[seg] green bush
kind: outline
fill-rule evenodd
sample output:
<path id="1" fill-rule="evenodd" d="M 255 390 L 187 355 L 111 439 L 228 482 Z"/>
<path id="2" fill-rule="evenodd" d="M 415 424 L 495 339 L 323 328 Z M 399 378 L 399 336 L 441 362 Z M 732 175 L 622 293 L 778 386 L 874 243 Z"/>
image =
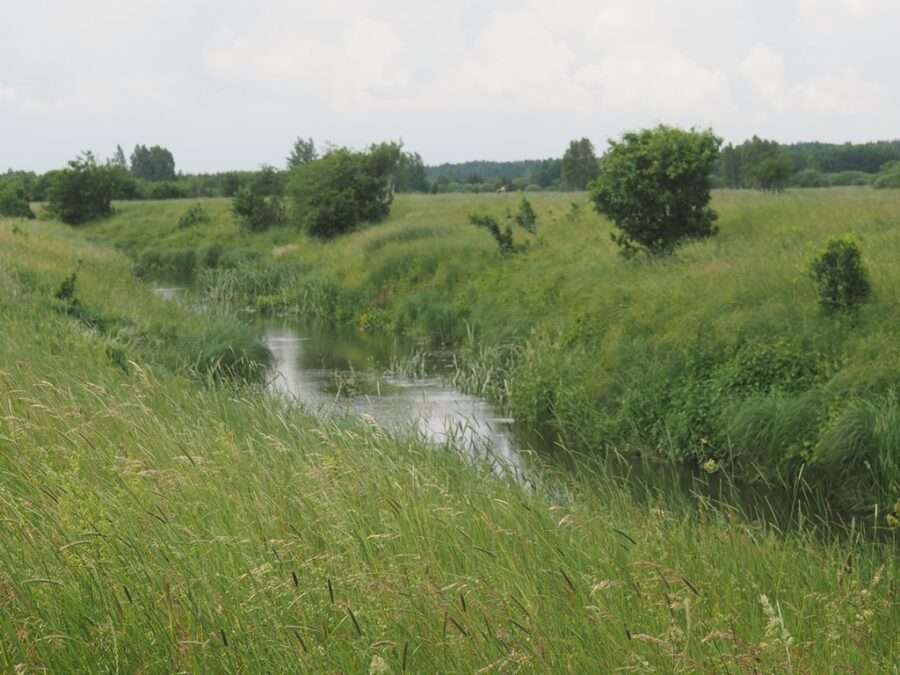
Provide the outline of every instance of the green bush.
<path id="1" fill-rule="evenodd" d="M 826 187 L 830 184 L 827 177 L 819 171 L 810 169 L 799 172 L 792 177 L 791 183 L 794 187 L 807 188 L 817 188 Z"/>
<path id="2" fill-rule="evenodd" d="M 374 145 L 368 152 L 356 152 L 346 149 L 337 149 L 319 159 L 300 166 L 292 172 L 289 188 L 297 224 L 313 237 L 330 238 L 350 231 L 361 223 L 382 221 L 389 213 L 393 198 L 393 192 L 391 179 L 400 157 L 400 147 L 395 144 Z"/>
<path id="3" fill-rule="evenodd" d="M 208 212 L 200 204 L 195 204 L 188 209 L 180 218 L 178 222 L 178 229 L 186 229 L 194 226 L 198 224 L 208 223 L 210 219 Z"/>
<path id="4" fill-rule="evenodd" d="M 874 175 L 870 173 L 866 173 L 862 171 L 844 171 L 825 175 L 829 185 L 834 187 L 845 186 L 863 186 L 870 185 L 874 179 Z"/>
<path id="5" fill-rule="evenodd" d="M 848 235 L 840 238 L 830 239 L 825 250 L 813 260 L 810 266 L 810 274 L 817 285 L 821 304 L 828 310 L 847 310 L 856 307 L 869 297 L 871 290 L 866 271 L 863 265 L 860 250 L 854 239 Z"/>
<path id="6" fill-rule="evenodd" d="M 874 180 L 872 186 L 878 189 L 896 189 L 900 188 L 900 162 L 893 162 L 884 166 L 881 171 Z"/>
<path id="7" fill-rule="evenodd" d="M 48 195 L 48 211 L 68 225 L 78 225 L 110 214 L 113 210 L 111 204 L 115 182 L 114 169 L 98 165 L 92 153 L 88 152 L 69 162 L 68 168 L 55 173 Z"/>
<path id="8" fill-rule="evenodd" d="M 669 254 L 678 245 L 686 240 L 713 236 L 717 231 L 713 224 L 718 216 L 709 206 L 711 186 L 710 177 L 717 160 L 721 140 L 710 131 L 687 131 L 661 125 L 655 128 L 625 134 L 621 141 L 610 141 L 610 148 L 601 161 L 599 178 L 590 185 L 590 196 L 596 210 L 612 219 L 621 233 L 612 238 L 622 249 L 623 256 L 630 257 L 639 251 L 652 255 Z"/>
<path id="9" fill-rule="evenodd" d="M 519 208 L 515 218 L 517 224 L 534 235 L 537 231 L 537 216 L 530 202 L 523 196 L 521 200 Z"/>
<path id="10" fill-rule="evenodd" d="M 0 217 L 6 217 L 32 219 L 35 217 L 31 209 L 23 188 L 20 186 L 10 183 L 5 185 L 0 185 Z"/>
<path id="11" fill-rule="evenodd" d="M 252 187 L 243 187 L 239 189 L 232 199 L 232 211 L 243 229 L 252 232 L 264 231 L 270 227 L 284 225 L 288 220 L 282 199 L 275 195 L 266 196 L 256 185 Z"/>

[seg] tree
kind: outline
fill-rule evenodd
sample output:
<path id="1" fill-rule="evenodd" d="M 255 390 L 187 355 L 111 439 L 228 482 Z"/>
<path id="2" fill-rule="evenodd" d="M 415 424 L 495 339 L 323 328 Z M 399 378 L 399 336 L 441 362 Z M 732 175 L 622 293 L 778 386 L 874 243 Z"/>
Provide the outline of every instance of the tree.
<path id="1" fill-rule="evenodd" d="M 713 225 L 718 215 L 710 208 L 711 174 L 717 160 L 721 140 L 710 131 L 683 130 L 661 125 L 655 128 L 625 134 L 621 141 L 610 141 L 610 147 L 600 164 L 600 175 L 590 188 L 590 196 L 596 210 L 610 217 L 621 232 L 612 238 L 622 249 L 627 258 L 641 250 L 651 255 L 667 254 L 685 240 L 708 237 L 718 232 Z"/>
<path id="2" fill-rule="evenodd" d="M 269 165 L 262 165 L 259 171 L 254 175 L 252 183 L 255 191 L 264 196 L 282 196 L 284 193 L 284 187 L 283 174 L 279 172 L 273 167 Z"/>
<path id="3" fill-rule="evenodd" d="M 871 288 L 866 270 L 863 264 L 860 249 L 852 236 L 848 235 L 844 237 L 829 239 L 825 251 L 812 260 L 809 273 L 817 286 L 821 304 L 827 311 L 852 310 L 864 302 L 871 295 Z"/>
<path id="4" fill-rule="evenodd" d="M 0 183 L 0 217 L 5 217 L 33 219 L 35 216 L 31 209 L 26 193 L 25 188 L 19 183 L 15 181 L 5 181 Z"/>
<path id="5" fill-rule="evenodd" d="M 393 178 L 400 159 L 400 145 L 393 143 L 372 145 L 367 152 L 358 152 L 343 148 L 332 150 L 322 158 L 304 165 L 293 171 L 289 185 L 289 191 L 293 204 L 294 217 L 298 225 L 314 236 L 329 238 L 348 231 L 365 222 L 378 222 L 388 215 L 392 203 L 394 187 Z"/>
<path id="6" fill-rule="evenodd" d="M 417 153 L 411 153 L 401 152 L 394 180 L 396 192 L 429 192 L 429 187 L 425 167 L 421 156 Z"/>
<path id="7" fill-rule="evenodd" d="M 584 190 L 598 176 L 599 170 L 597 159 L 593 145 L 586 137 L 580 140 L 571 142 L 562 159 L 561 168 L 561 189 L 568 191 L 577 191 Z"/>
<path id="8" fill-rule="evenodd" d="M 292 170 L 316 160 L 318 157 L 314 142 L 312 138 L 305 139 L 298 137 L 295 141 L 290 154 L 287 159 L 287 166 L 288 170 Z"/>
<path id="9" fill-rule="evenodd" d="M 117 145 L 115 154 L 109 159 L 108 164 L 113 167 L 128 171 L 128 163 L 125 156 L 124 151 L 121 145 Z"/>
<path id="10" fill-rule="evenodd" d="M 283 202 L 280 196 L 263 194 L 256 185 L 249 187 L 241 187 L 232 198 L 232 211 L 243 229 L 253 232 L 262 231 L 272 226 L 282 225 L 288 222 Z"/>
<path id="11" fill-rule="evenodd" d="M 782 192 L 787 185 L 792 175 L 792 162 L 790 156 L 779 148 L 764 158 L 758 161 L 751 171 L 754 186 L 761 191 Z"/>
<path id="12" fill-rule="evenodd" d="M 131 156 L 131 172 L 135 177 L 150 181 L 172 181 L 176 179 L 174 156 L 168 149 L 158 146 L 147 147 L 142 145 L 137 145 Z"/>
<path id="13" fill-rule="evenodd" d="M 76 225 L 110 214 L 112 210 L 111 204 L 115 183 L 114 170 L 108 167 L 98 165 L 93 154 L 87 151 L 74 160 L 70 161 L 67 168 L 56 173 L 48 192 L 48 211 L 67 224 Z"/>

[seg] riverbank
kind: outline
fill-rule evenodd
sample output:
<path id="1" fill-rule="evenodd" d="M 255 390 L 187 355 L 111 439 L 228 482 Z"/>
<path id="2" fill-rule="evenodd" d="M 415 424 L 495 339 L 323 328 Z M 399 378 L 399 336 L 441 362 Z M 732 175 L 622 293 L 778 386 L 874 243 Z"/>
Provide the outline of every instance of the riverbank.
<path id="1" fill-rule="evenodd" d="M 486 232 L 467 223 L 470 213 L 488 213 L 501 220 L 517 209 L 519 195 L 399 196 L 389 221 L 325 244 L 284 229 L 245 236 L 230 219 L 227 202 L 204 202 L 210 222 L 179 229 L 178 216 L 189 204 L 128 205 L 114 218 L 87 229 L 90 236 L 118 245 L 134 257 L 139 272 L 177 274 L 193 279 L 214 304 L 245 306 L 265 314 L 290 314 L 356 326 L 368 332 L 400 332 L 451 345 L 460 352 L 460 374 L 469 389 L 505 404 L 519 423 L 578 451 L 634 453 L 698 468 L 712 460 L 737 475 L 793 489 L 801 477 L 844 508 L 864 512 L 888 508 L 900 494 L 900 418 L 896 384 L 900 369 L 899 271 L 893 263 L 900 250 L 900 201 L 896 192 L 861 189 L 802 190 L 775 196 L 749 192 L 717 192 L 712 205 L 720 212 L 719 237 L 681 249 L 674 258 L 657 264 L 621 261 L 609 239 L 610 228 L 578 194 L 528 194 L 538 218 L 538 236 L 517 232 L 520 243 L 531 242 L 527 253 L 503 257 Z M 823 314 L 806 271 L 808 257 L 830 237 L 850 231 L 859 238 L 874 289 L 874 299 L 850 320 Z"/>
<path id="2" fill-rule="evenodd" d="M 559 489 L 532 492 L 461 460 L 370 426 L 320 422 L 262 392 L 222 379 L 190 377 L 167 365 L 163 344 L 138 339 L 125 369 L 108 356 L 105 335 L 58 308 L 54 292 L 66 275 L 59 262 L 81 260 L 78 275 L 84 305 L 106 316 L 147 309 L 189 320 L 127 275 L 127 263 L 117 254 L 87 246 L 59 227 L 0 221 L 0 310 L 5 334 L 0 342 L 0 502 L 0 669 L 23 672 L 172 671 L 504 672 L 519 669 L 551 673 L 625 669 L 697 672 L 895 672 L 900 655 L 896 557 L 893 548 L 857 537 L 835 541 L 802 527 L 784 535 L 727 509 L 655 499 L 633 500 L 625 489 L 584 465 L 546 479 Z"/>

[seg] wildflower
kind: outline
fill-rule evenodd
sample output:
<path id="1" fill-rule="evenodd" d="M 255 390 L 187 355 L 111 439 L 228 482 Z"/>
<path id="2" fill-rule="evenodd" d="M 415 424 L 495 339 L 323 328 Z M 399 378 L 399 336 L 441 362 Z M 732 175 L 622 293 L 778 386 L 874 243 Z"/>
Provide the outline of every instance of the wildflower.
<path id="1" fill-rule="evenodd" d="M 702 468 L 706 473 L 711 475 L 717 473 L 720 468 L 719 464 L 715 459 L 711 458 L 702 464 Z"/>

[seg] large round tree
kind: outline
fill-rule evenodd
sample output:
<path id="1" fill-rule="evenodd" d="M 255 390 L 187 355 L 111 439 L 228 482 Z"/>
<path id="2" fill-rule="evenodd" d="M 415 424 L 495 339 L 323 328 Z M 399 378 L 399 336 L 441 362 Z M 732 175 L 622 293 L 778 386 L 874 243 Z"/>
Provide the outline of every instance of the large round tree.
<path id="1" fill-rule="evenodd" d="M 685 130 L 661 125 L 655 128 L 625 134 L 621 141 L 610 141 L 610 148 L 600 162 L 600 174 L 590 187 L 590 197 L 597 211 L 609 217 L 620 231 L 612 236 L 627 257 L 641 251 L 653 255 L 669 254 L 683 241 L 711 236 L 718 231 L 714 225 L 717 215 L 709 206 L 711 187 L 710 177 L 717 159 L 721 140 L 710 131 Z"/>

